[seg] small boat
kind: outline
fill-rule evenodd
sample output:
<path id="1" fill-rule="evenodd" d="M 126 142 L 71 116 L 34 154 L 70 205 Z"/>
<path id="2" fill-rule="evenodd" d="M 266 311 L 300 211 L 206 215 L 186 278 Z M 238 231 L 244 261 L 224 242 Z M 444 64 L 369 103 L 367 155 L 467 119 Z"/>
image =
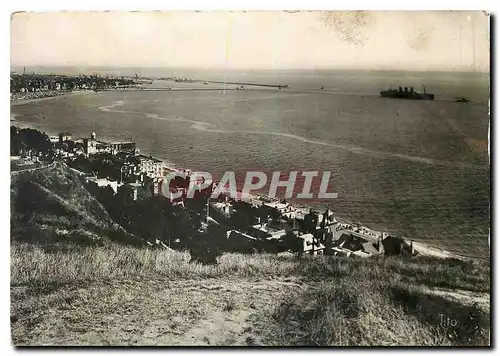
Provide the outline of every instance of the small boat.
<path id="1" fill-rule="evenodd" d="M 465 103 L 469 103 L 471 101 L 468 98 L 464 97 L 455 97 L 455 102 Z"/>

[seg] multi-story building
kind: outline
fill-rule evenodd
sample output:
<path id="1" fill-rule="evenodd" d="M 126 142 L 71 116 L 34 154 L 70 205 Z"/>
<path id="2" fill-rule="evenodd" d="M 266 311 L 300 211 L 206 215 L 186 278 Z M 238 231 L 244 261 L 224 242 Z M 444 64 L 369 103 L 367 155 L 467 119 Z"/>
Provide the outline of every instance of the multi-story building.
<path id="1" fill-rule="evenodd" d="M 85 138 L 83 139 L 84 145 L 84 150 L 85 154 L 89 155 L 96 154 L 97 152 L 97 143 L 95 131 L 94 133 L 93 131 L 90 137 L 91 138 Z"/>
<path id="2" fill-rule="evenodd" d="M 87 155 L 91 155 L 99 153 L 105 153 L 116 154 L 120 152 L 127 152 L 135 155 L 136 147 L 136 143 L 128 141 L 120 142 L 106 142 L 97 140 L 95 132 L 93 132 L 89 138 L 83 138 L 84 150 Z"/>
<path id="3" fill-rule="evenodd" d="M 112 142 L 108 143 L 110 149 L 113 154 L 116 154 L 120 152 L 127 152 L 133 154 L 135 153 L 136 149 L 136 142 L 124 141 L 122 142 Z"/>

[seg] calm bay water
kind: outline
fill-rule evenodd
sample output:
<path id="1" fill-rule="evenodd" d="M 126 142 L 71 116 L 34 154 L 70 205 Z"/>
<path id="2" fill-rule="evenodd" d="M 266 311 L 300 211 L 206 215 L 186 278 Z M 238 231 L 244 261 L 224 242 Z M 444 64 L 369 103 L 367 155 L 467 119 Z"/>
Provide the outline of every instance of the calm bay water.
<path id="1" fill-rule="evenodd" d="M 470 73 L 336 72 L 233 72 L 225 74 L 205 71 L 173 73 L 208 80 L 235 80 L 273 84 L 289 84 L 290 90 L 205 91 L 175 92 L 112 92 L 64 97 L 11 107 L 18 120 L 32 124 L 50 133 L 68 131 L 77 137 L 88 137 L 93 130 L 102 139 L 134 138 L 143 153 L 151 154 L 183 167 L 211 172 L 216 177 L 232 169 L 240 180 L 244 180 L 244 172 L 251 170 L 288 172 L 312 170 L 332 172 L 329 191 L 338 192 L 338 199 L 308 202 L 322 208 L 328 206 L 345 219 L 443 246 L 469 254 L 485 256 L 488 250 L 490 182 L 489 178 L 488 137 L 489 118 L 488 111 L 489 76 Z M 436 93 L 436 101 L 411 101 L 380 98 L 377 93 L 390 85 L 425 86 L 428 91 Z M 453 96 L 467 96 L 475 102 L 468 104 L 452 102 Z M 157 81 L 154 86 L 165 86 L 173 84 Z M 313 190 L 318 191 L 319 179 L 313 183 Z"/>

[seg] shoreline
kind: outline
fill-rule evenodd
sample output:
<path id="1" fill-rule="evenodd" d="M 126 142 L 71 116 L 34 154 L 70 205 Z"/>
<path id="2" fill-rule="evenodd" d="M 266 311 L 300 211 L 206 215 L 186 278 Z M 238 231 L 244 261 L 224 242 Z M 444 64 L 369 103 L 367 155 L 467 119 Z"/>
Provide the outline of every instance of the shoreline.
<path id="1" fill-rule="evenodd" d="M 26 104 L 42 101 L 51 100 L 62 97 L 66 97 L 76 95 L 83 95 L 98 94 L 98 92 L 95 92 L 91 90 L 77 90 L 79 91 L 61 92 L 55 95 L 51 95 L 42 97 L 25 99 L 23 98 L 15 100 L 11 99 L 10 104 L 11 108 L 13 106 L 25 105 Z"/>
<path id="2" fill-rule="evenodd" d="M 395 236 L 401 238 L 408 244 L 412 243 L 419 255 L 444 259 L 451 258 L 462 260 L 481 260 L 481 258 L 466 255 L 449 251 L 437 246 L 429 244 L 423 239 L 416 240 L 406 236 L 401 236 L 398 234 L 394 234 L 386 230 L 380 230 L 368 227 L 361 222 L 355 222 L 341 217 L 332 211 L 334 219 L 340 224 L 349 226 L 341 229 L 347 231 L 352 231 L 366 236 L 368 240 L 373 238 L 370 234 L 380 235 L 382 239 L 388 236 Z M 244 197 L 242 191 L 237 190 L 237 201 L 242 201 L 251 204 L 252 200 L 264 203 L 279 203 L 284 199 L 272 198 L 263 193 L 253 194 L 255 193 L 247 193 Z M 321 215 L 321 208 L 307 204 L 298 204 L 292 200 L 287 200 L 286 203 L 293 208 L 294 212 L 299 212 L 304 215 L 311 210 L 315 211 Z M 196 172 L 188 168 L 176 166 L 174 168 L 171 163 L 167 164 L 162 158 L 161 160 L 167 169 L 171 171 L 181 172 L 189 170 L 190 172 Z M 355 231 L 355 229 L 361 230 L 362 232 Z"/>
<path id="3" fill-rule="evenodd" d="M 263 87 L 261 88 L 251 88 L 239 89 L 235 87 L 218 88 L 210 87 L 180 87 L 166 88 L 160 87 L 156 88 L 154 87 L 147 88 L 143 87 L 135 87 L 132 88 L 104 89 L 96 92 L 92 90 L 83 90 L 60 92 L 54 95 L 49 95 L 41 97 L 24 99 L 24 98 L 14 100 L 10 99 L 10 106 L 18 106 L 37 102 L 50 100 L 67 97 L 75 95 L 97 95 L 102 93 L 117 92 L 155 92 L 162 91 L 166 92 L 185 91 L 232 91 L 265 90 L 271 90 L 276 91 L 276 89 Z"/>

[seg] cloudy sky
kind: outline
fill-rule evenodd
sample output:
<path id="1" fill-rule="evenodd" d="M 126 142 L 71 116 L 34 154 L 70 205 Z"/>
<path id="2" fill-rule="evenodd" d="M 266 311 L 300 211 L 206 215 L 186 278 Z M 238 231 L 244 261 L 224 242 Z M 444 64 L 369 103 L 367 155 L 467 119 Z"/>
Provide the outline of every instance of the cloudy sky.
<path id="1" fill-rule="evenodd" d="M 333 68 L 408 69 L 426 70 L 471 69 L 475 66 L 477 71 L 489 71 L 489 18 L 481 12 L 445 11 L 425 11 L 391 12 L 377 11 L 355 12 L 334 12 L 302 11 L 294 13 L 266 11 L 266 12 L 92 12 L 16 13 L 11 18 L 11 66 L 61 65 L 82 66 L 160 66 L 246 69 Z"/>

